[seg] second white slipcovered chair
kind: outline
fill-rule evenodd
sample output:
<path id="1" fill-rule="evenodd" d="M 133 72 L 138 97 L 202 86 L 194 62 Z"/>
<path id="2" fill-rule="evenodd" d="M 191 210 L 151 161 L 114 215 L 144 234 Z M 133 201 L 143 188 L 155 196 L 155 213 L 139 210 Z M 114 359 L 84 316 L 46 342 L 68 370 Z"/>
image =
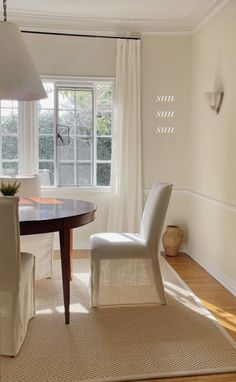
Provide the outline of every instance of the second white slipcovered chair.
<path id="1" fill-rule="evenodd" d="M 35 275 L 36 281 L 37 279 L 50 278 L 52 275 L 52 265 L 53 243 L 54 236 L 52 232 L 47 234 L 42 234 L 21 236 L 21 250 L 24 252 L 29 252 L 33 254 L 36 259 Z M 19 191 L 16 196 L 28 198 L 39 197 L 41 196 L 40 184 L 40 180 L 38 175 L 30 175 L 28 176 L 22 176 L 10 177 L 4 176 L 0 177 L 0 182 L 8 182 L 12 183 L 16 180 L 20 182 L 21 184 Z"/>
<path id="2" fill-rule="evenodd" d="M 35 259 L 33 255 L 28 253 L 20 253 L 20 244 L 19 227 L 18 208 L 19 198 L 15 197 L 2 197 L 0 200 L 0 291 L 0 355 L 16 356 L 24 340 L 27 330 L 28 322 L 35 314 L 34 272 L 35 268 Z"/>
<path id="3" fill-rule="evenodd" d="M 165 304 L 165 298 L 158 258 L 158 250 L 164 221 L 173 185 L 160 182 L 156 182 L 153 186 L 151 190 L 144 210 L 140 229 L 140 233 L 135 234 L 127 233 L 103 233 L 92 235 L 91 240 L 91 302 L 91 306 L 95 307 L 105 305 L 114 305 L 147 304 L 158 303 Z"/>

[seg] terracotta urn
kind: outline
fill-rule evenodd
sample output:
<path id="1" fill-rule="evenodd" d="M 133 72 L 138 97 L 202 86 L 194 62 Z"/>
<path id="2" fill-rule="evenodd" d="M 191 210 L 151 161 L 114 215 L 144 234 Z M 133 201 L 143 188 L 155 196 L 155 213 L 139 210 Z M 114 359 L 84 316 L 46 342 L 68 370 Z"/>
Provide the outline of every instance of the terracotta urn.
<path id="1" fill-rule="evenodd" d="M 179 227 L 175 225 L 168 225 L 166 230 L 162 237 L 163 247 L 164 245 L 165 254 L 168 256 L 175 256 L 178 252 L 183 240 L 183 230 Z"/>

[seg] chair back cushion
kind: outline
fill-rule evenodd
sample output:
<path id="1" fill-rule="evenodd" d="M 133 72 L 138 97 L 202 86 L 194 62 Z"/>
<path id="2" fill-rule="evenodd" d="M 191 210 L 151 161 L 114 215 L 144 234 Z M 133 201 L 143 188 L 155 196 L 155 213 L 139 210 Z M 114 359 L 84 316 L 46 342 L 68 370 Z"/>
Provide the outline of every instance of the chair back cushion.
<path id="1" fill-rule="evenodd" d="M 0 200 L 0 268 L 0 292 L 5 291 L 12 291 L 17 289 L 19 285 L 20 271 L 20 247 L 19 224 L 18 209 L 19 201 L 19 197 L 6 196 L 8 197 L 1 197 Z"/>
<path id="2" fill-rule="evenodd" d="M 4 176 L 0 177 L 0 182 L 12 183 L 16 180 L 20 182 L 21 184 L 19 190 L 17 194 L 20 197 L 39 197 L 41 196 L 40 185 L 40 180 L 38 175 L 31 175 L 27 176 L 18 176 L 12 177 Z"/>
<path id="3" fill-rule="evenodd" d="M 144 210 L 142 219 L 141 223 L 141 227 L 140 231 L 143 238 L 147 244 L 150 250 L 154 251 L 156 253 L 162 231 L 163 226 L 166 213 L 172 189 L 172 185 L 167 183 L 163 183 L 158 180 L 153 186 L 148 197 Z"/>

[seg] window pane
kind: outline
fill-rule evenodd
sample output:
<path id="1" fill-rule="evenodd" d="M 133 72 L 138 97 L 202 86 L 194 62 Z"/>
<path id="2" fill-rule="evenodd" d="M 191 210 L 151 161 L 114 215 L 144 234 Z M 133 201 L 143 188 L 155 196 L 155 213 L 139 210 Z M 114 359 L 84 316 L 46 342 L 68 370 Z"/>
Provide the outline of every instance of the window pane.
<path id="1" fill-rule="evenodd" d="M 97 115 L 97 135 L 111 135 L 111 112 L 98 112 Z"/>
<path id="2" fill-rule="evenodd" d="M 77 169 L 78 185 L 81 186 L 90 186 L 92 183 L 92 173 L 91 164 L 83 163 L 82 165 L 81 163 L 77 165 Z"/>
<path id="3" fill-rule="evenodd" d="M 18 109 L 18 101 L 8 100 L 1 100 L 1 107 L 3 108 L 7 108 L 14 109 L 12 108 Z"/>
<path id="4" fill-rule="evenodd" d="M 13 176 L 18 174 L 19 168 L 18 160 L 19 156 L 18 147 L 18 136 L 19 132 L 18 123 L 18 101 L 6 100 L 0 100 L 0 127 L 1 131 L 0 150 L 0 173 L 6 175 L 11 175 Z"/>
<path id="5" fill-rule="evenodd" d="M 40 136 L 39 139 L 39 159 L 53 159 L 54 157 L 54 141 L 53 136 Z"/>
<path id="6" fill-rule="evenodd" d="M 86 111 L 80 111 L 76 113 L 76 134 L 79 135 L 84 135 L 91 136 L 92 130 L 92 124 L 93 120 L 92 116 L 92 112 L 90 111 L 84 110 Z"/>
<path id="7" fill-rule="evenodd" d="M 106 110 L 111 110 L 112 106 L 112 85 L 110 84 L 97 84 L 96 86 L 97 108 L 99 111 Z"/>
<path id="8" fill-rule="evenodd" d="M 74 111 L 69 111 L 61 110 L 63 111 L 59 111 L 58 122 L 59 125 L 64 125 L 69 127 L 70 129 L 70 134 L 74 134 L 74 127 L 75 119 L 75 115 Z"/>
<path id="9" fill-rule="evenodd" d="M 69 145 L 62 146 L 58 146 L 58 152 L 59 160 L 74 160 L 74 138 L 70 138 L 70 142 Z M 65 141 L 69 137 L 61 135 L 62 139 L 65 138 Z"/>
<path id="10" fill-rule="evenodd" d="M 2 132 L 5 133 L 17 133 L 18 115 L 18 110 L 16 109 L 12 109 L 6 108 L 1 110 L 1 120 Z"/>
<path id="11" fill-rule="evenodd" d="M 109 163 L 97 163 L 97 185 L 100 186 L 109 186 L 110 184 L 111 166 L 111 164 Z"/>
<path id="12" fill-rule="evenodd" d="M 54 163 L 52 162 L 40 161 L 39 164 L 39 170 L 41 179 L 43 180 L 42 185 L 48 186 L 47 185 L 53 186 L 54 184 Z M 49 181 L 49 185 L 48 183 Z M 41 175 L 42 174 L 44 175 Z"/>
<path id="13" fill-rule="evenodd" d="M 59 90 L 58 99 L 59 109 L 69 110 L 73 110 L 75 105 L 75 99 L 74 90 L 66 89 L 62 90 Z"/>
<path id="14" fill-rule="evenodd" d="M 92 109 L 92 91 L 90 90 L 77 90 L 75 93 L 76 110 L 77 109 Z"/>
<path id="15" fill-rule="evenodd" d="M 82 138 L 78 138 L 77 141 L 77 159 L 80 160 L 92 160 L 92 151 L 91 140 L 89 139 Z"/>
<path id="16" fill-rule="evenodd" d="M 59 185 L 70 186 L 74 186 L 74 163 L 60 163 L 59 166 Z"/>
<path id="17" fill-rule="evenodd" d="M 104 138 L 98 137 L 97 140 L 97 159 L 100 160 L 111 160 L 111 138 Z"/>
<path id="18" fill-rule="evenodd" d="M 2 165 L 3 171 L 3 175 L 14 176 L 18 174 L 18 162 L 3 162 Z"/>
<path id="19" fill-rule="evenodd" d="M 45 83 L 44 81 L 43 85 L 48 96 L 48 98 L 43 99 L 39 101 L 39 109 L 54 109 L 54 84 L 52 83 Z"/>
<path id="20" fill-rule="evenodd" d="M 43 110 L 39 111 L 39 133 L 42 134 L 44 133 L 49 134 L 53 134 L 54 126 L 54 114 L 53 110 Z"/>
<path id="21" fill-rule="evenodd" d="M 17 136 L 10 136 L 6 135 L 2 137 L 2 158 L 5 159 L 18 159 L 18 140 Z"/>

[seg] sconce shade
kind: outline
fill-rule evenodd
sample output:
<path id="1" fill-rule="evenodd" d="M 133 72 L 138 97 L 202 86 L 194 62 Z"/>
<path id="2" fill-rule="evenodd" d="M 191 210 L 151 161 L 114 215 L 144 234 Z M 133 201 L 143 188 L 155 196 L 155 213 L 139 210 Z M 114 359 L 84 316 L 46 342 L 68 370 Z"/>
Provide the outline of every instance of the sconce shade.
<path id="1" fill-rule="evenodd" d="M 204 94 L 207 100 L 208 105 L 212 111 L 213 110 L 217 115 L 219 112 L 220 108 L 223 98 L 224 93 L 222 92 L 205 92 Z"/>
<path id="2" fill-rule="evenodd" d="M 37 72 L 35 66 L 26 46 L 18 26 L 12 22 L 2 21 L 0 23 L 0 99 L 26 101 L 43 99 L 47 97 L 47 95 L 42 84 L 40 77 Z"/>

